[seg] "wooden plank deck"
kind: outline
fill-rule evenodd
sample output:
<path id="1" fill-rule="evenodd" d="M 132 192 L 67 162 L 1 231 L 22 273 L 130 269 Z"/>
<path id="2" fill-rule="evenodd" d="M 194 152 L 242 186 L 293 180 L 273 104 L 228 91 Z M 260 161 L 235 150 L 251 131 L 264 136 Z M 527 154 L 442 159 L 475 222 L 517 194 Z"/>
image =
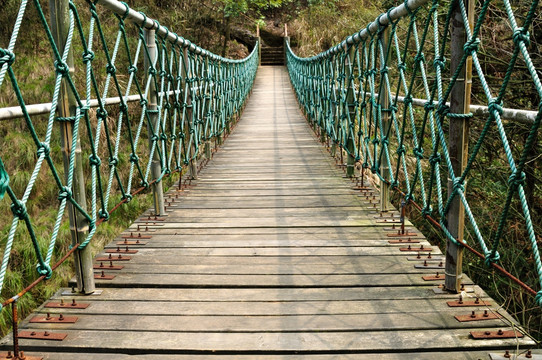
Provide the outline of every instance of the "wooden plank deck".
<path id="1" fill-rule="evenodd" d="M 150 223 L 146 213 L 123 235 L 148 226 L 146 244 L 129 247 L 139 251 L 128 261 L 114 262 L 125 267 L 119 271 L 106 270 L 114 279 L 97 281 L 102 294 L 84 297 L 72 295 L 68 289 L 60 290 L 52 300 L 76 301 L 91 304 L 85 310 L 39 308 L 36 312 L 78 316 L 76 324 L 30 324 L 31 316 L 20 325 L 21 330 L 61 332 L 68 334 L 64 341 L 20 340 L 22 349 L 31 354 L 39 354 L 46 359 L 188 359 L 347 359 L 395 359 L 488 359 L 488 353 L 504 354 L 504 350 L 532 347 L 534 343 L 530 338 L 499 340 L 473 340 L 469 335 L 470 331 L 509 329 L 510 318 L 481 289 L 465 278 L 467 296 L 478 295 L 493 305 L 475 309 L 501 313 L 504 319 L 460 323 L 453 316 L 469 314 L 474 308 L 451 308 L 446 302 L 456 300 L 458 296 L 434 291 L 438 282 L 425 282 L 421 276 L 433 274 L 439 269 L 418 268 L 424 262 L 416 259 L 416 253 L 399 251 L 403 245 L 389 244 L 390 225 L 379 222 L 369 200 L 352 186 L 313 135 L 299 111 L 284 67 L 262 67 L 259 71 L 253 94 L 236 129 L 208 166 L 202 170 L 195 186 L 181 193 L 173 190 L 167 195 L 171 202 L 165 222 Z M 416 229 L 409 228 L 425 248 L 432 248 L 433 258 L 429 265 L 437 266 L 442 256 L 438 248 L 430 246 Z M 115 251 L 120 236 L 104 249 Z M 4 350 L 12 339 L 3 339 Z M 106 251 L 97 257 L 108 257 Z"/>

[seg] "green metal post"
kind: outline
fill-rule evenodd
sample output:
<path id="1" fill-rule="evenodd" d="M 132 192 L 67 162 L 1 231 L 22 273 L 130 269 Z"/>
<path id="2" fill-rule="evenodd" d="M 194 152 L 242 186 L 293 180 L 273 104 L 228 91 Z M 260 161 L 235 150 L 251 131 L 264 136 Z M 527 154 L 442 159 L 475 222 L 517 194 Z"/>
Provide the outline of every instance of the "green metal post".
<path id="1" fill-rule="evenodd" d="M 465 25 L 469 26 L 472 30 L 474 22 L 474 0 L 454 0 L 453 7 L 451 37 L 451 74 L 461 65 L 460 61 L 464 53 L 463 47 L 467 39 Z M 449 137 L 449 152 L 455 176 L 460 176 L 468 161 L 468 146 L 469 122 L 467 118 L 450 118 Z M 470 105 L 472 74 L 472 58 L 468 57 L 465 65 L 451 92 L 450 103 L 450 113 L 463 114 L 470 112 Z M 459 292 L 461 285 L 463 247 L 447 240 L 446 252 L 445 287 L 448 291 Z M 452 236 L 461 241 L 464 235 L 464 207 L 457 195 L 451 204 L 447 215 L 447 227 Z M 464 24 L 460 8 L 459 1 L 466 1 L 469 24 Z M 453 189 L 453 179 L 448 178 L 448 185 L 449 194 Z"/>
<path id="2" fill-rule="evenodd" d="M 159 117 L 157 112 L 158 108 L 158 99 L 156 85 L 153 79 L 150 84 L 148 104 L 149 117 L 155 132 L 157 133 L 159 128 Z M 157 49 L 155 37 L 155 30 L 151 30 L 145 29 L 145 38 L 148 49 L 148 57 L 145 55 L 145 66 L 147 78 L 149 75 L 149 69 L 156 63 L 157 53 Z M 155 214 L 157 215 L 161 215 L 165 214 L 165 207 L 163 192 L 162 181 L 153 183 L 152 187 L 153 191 Z M 158 153 L 159 142 L 158 141 L 153 156 L 151 166 L 152 179 L 156 179 L 160 178 L 162 170 L 160 161 L 160 157 Z M 148 126 L 149 134 L 149 148 L 152 148 L 152 142 L 151 125 Z"/>
<path id="3" fill-rule="evenodd" d="M 62 55 L 64 51 L 69 30 L 69 0 L 49 0 L 51 23 L 51 30 L 59 51 Z M 92 294 L 95 290 L 95 284 L 91 248 L 88 246 L 83 249 L 74 251 L 74 262 L 77 285 L 77 292 L 84 294 Z M 75 164 L 72 193 L 76 202 L 86 211 L 86 199 L 81 148 L 78 140 L 75 151 Z M 89 225 L 86 219 L 72 204 L 68 203 L 68 212 L 71 236 L 73 245 L 83 243 L 89 230 Z M 69 118 L 76 115 L 76 100 L 65 79 L 62 80 L 57 112 L 60 117 Z M 65 173 L 67 178 L 73 139 L 73 123 L 68 121 L 60 122 L 61 144 Z M 71 50 L 66 60 L 73 77 L 74 69 L 73 53 Z"/>

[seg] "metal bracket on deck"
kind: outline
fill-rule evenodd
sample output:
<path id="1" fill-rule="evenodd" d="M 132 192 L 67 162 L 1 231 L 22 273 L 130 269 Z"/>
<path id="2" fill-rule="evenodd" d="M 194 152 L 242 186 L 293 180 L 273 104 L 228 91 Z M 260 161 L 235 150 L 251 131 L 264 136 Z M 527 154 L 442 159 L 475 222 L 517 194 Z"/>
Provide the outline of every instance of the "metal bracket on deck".
<path id="1" fill-rule="evenodd" d="M 87 303 L 77 303 L 75 299 L 72 299 L 72 302 L 68 304 L 62 299 L 61 298 L 60 302 L 52 302 L 46 303 L 44 307 L 47 308 L 53 308 L 74 309 L 85 309 L 91 304 Z"/>
<path id="2" fill-rule="evenodd" d="M 67 336 L 67 334 L 65 333 L 54 333 L 47 331 L 42 332 L 40 331 L 20 331 L 18 334 L 18 338 L 30 339 L 43 340 L 49 340 L 60 341 L 64 340 Z"/>
<path id="3" fill-rule="evenodd" d="M 525 336 L 521 332 L 512 330 L 504 330 L 500 329 L 496 331 L 471 331 L 470 333 L 473 339 L 495 339 L 516 338 L 522 338 Z"/>
<path id="4" fill-rule="evenodd" d="M 446 302 L 449 307 L 462 307 L 481 306 L 491 306 L 493 305 L 489 302 L 484 301 L 477 298 L 473 301 L 464 301 L 461 295 L 460 295 L 458 299 L 459 300 Z"/>
<path id="5" fill-rule="evenodd" d="M 114 253 L 133 254 L 138 253 L 138 250 L 130 250 L 127 245 L 125 249 L 121 249 L 120 246 L 116 248 L 118 249 L 108 249 L 103 252 L 108 253 Z"/>
<path id="6" fill-rule="evenodd" d="M 407 248 L 400 248 L 400 251 L 404 251 L 402 252 L 409 251 L 426 252 L 430 252 L 434 250 L 431 248 L 424 248 L 423 244 L 422 246 L 421 244 L 420 248 L 414 248 L 409 245 Z"/>
<path id="7" fill-rule="evenodd" d="M 103 264 L 105 263 L 101 262 L 100 261 L 100 265 L 94 265 L 93 269 L 104 270 L 120 270 L 124 268 L 124 266 L 120 265 L 114 265 L 112 261 L 110 261 L 108 266 Z"/>
<path id="8" fill-rule="evenodd" d="M 60 313 L 58 317 L 51 316 L 49 312 L 44 316 L 35 316 L 28 322 L 33 323 L 53 323 L 57 324 L 68 323 L 75 323 L 78 319 L 78 317 L 74 316 L 65 316 L 61 314 Z"/>
<path id="9" fill-rule="evenodd" d="M 118 256 L 114 256 L 111 254 L 110 253 L 108 257 L 99 257 L 94 260 L 99 261 L 127 261 L 131 260 L 131 257 L 129 256 L 123 256 L 122 254 L 118 254 Z"/>
<path id="10" fill-rule="evenodd" d="M 418 240 L 413 239 L 409 237 L 408 239 L 388 240 L 388 243 L 391 244 L 399 244 L 420 243 L 420 241 Z"/>
<path id="11" fill-rule="evenodd" d="M 494 353 L 490 353 L 488 354 L 491 360 L 516 360 L 523 359 L 542 360 L 542 355 L 540 354 L 534 354 L 529 350 L 525 352 L 524 350 L 521 354 L 517 354 L 509 353 L 511 352 L 507 350 L 503 353 L 498 354 Z"/>
<path id="12" fill-rule="evenodd" d="M 471 314 L 469 315 L 458 315 L 454 317 L 460 322 L 481 321 L 485 320 L 500 319 L 501 317 L 499 314 L 492 312 L 491 313 L 486 310 L 482 313 L 478 313 L 478 314 L 473 310 Z"/>
<path id="13" fill-rule="evenodd" d="M 95 274 L 94 277 L 95 279 L 104 280 L 111 280 L 115 278 L 115 275 L 104 274 L 106 273 L 103 271 L 101 271 L 101 274 Z"/>
<path id="14" fill-rule="evenodd" d="M 421 276 L 424 281 L 433 281 L 444 280 L 445 276 L 437 272 L 436 275 Z"/>

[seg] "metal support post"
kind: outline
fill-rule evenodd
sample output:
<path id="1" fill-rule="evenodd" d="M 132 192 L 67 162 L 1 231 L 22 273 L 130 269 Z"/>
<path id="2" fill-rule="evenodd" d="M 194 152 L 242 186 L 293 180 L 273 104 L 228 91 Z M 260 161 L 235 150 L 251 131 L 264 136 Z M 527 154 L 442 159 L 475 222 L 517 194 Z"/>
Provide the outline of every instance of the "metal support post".
<path id="1" fill-rule="evenodd" d="M 384 135 L 388 134 L 388 130 L 391 125 L 390 118 L 390 101 L 388 84 L 383 77 L 380 81 L 384 82 L 381 84 L 379 93 L 382 112 L 381 116 L 382 122 L 382 131 Z M 380 180 L 380 212 L 386 212 L 389 210 L 390 198 L 390 186 L 388 182 Z M 390 36 L 390 29 L 388 25 L 380 35 L 380 39 L 384 56 L 385 58 L 388 53 L 388 40 Z M 382 159 L 380 167 L 382 178 L 386 180 L 390 178 L 390 170 L 387 162 Z M 382 64 L 382 66 L 387 65 L 388 64 Z"/>
<path id="2" fill-rule="evenodd" d="M 150 85 L 147 109 L 149 113 L 149 117 L 152 128 L 148 123 L 149 143 L 150 150 L 153 145 L 152 137 L 154 136 L 158 137 L 158 131 L 160 127 L 158 112 L 158 99 L 155 81 L 151 80 Z M 147 78 L 149 75 L 149 69 L 155 65 L 157 56 L 157 50 L 155 38 L 155 31 L 151 30 L 145 29 L 145 38 L 148 50 L 148 56 L 145 56 L 145 66 Z M 153 191 L 155 214 L 160 215 L 166 214 L 165 213 L 162 181 L 153 183 L 152 187 Z M 162 170 L 160 161 L 159 150 L 159 140 L 156 145 L 151 164 L 151 172 L 153 180 L 160 178 Z"/>
<path id="3" fill-rule="evenodd" d="M 51 31 L 61 55 L 64 51 L 69 30 L 69 0 L 49 0 L 51 23 Z M 84 294 L 92 294 L 95 290 L 95 286 L 92 255 L 90 245 L 83 249 L 74 251 L 74 264 L 77 283 L 77 292 Z M 75 152 L 75 165 L 73 177 L 73 186 L 72 191 L 74 200 L 86 211 L 87 206 L 83 170 L 83 163 L 80 142 L 77 141 Z M 68 212 L 71 236 L 73 245 L 83 243 L 89 230 L 88 220 L 68 201 Z M 57 108 L 58 116 L 66 118 L 75 117 L 77 104 L 75 97 L 66 79 L 62 79 L 60 94 Z M 60 125 L 61 146 L 64 163 L 64 168 L 67 179 L 73 140 L 73 121 L 62 121 Z M 73 52 L 71 49 L 67 59 L 70 75 L 73 76 L 74 70 Z"/>
<path id="4" fill-rule="evenodd" d="M 468 145 L 469 123 L 468 118 L 450 118 L 449 137 L 449 152 L 455 177 L 460 176 L 468 161 Z M 451 27 L 451 73 L 453 74 L 460 65 L 460 61 L 464 53 L 463 46 L 467 40 L 465 26 L 461 13 L 459 1 L 465 1 L 467 6 L 469 26 L 472 31 L 474 20 L 474 0 L 454 0 Z M 452 90 L 450 100 L 450 113 L 463 114 L 469 113 L 470 109 L 471 86 L 472 80 L 472 58 L 469 56 Z M 461 286 L 462 264 L 463 247 L 456 244 L 448 239 L 446 248 L 445 287 L 448 291 L 459 292 Z M 458 195 L 453 200 L 446 216 L 448 230 L 455 239 L 461 241 L 464 236 L 464 208 Z M 450 194 L 453 189 L 454 179 L 448 178 L 448 190 Z"/>
<path id="5" fill-rule="evenodd" d="M 353 75 L 352 71 L 355 60 L 355 48 L 352 45 L 348 50 L 348 55 L 345 59 L 345 64 L 346 70 L 345 72 L 347 84 L 346 105 L 351 123 L 355 124 L 355 109 L 354 105 L 355 99 L 355 93 L 353 81 L 351 78 Z M 352 130 L 349 126 L 347 129 L 347 139 L 346 148 L 348 153 L 347 158 L 346 176 L 352 178 L 354 175 L 355 162 L 354 149 L 354 138 L 350 131 L 355 131 L 355 126 Z"/>

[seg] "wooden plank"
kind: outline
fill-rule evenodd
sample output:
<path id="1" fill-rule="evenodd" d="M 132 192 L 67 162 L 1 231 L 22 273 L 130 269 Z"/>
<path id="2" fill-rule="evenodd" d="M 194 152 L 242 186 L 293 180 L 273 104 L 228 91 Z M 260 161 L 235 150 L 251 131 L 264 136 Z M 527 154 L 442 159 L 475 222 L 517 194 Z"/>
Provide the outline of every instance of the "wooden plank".
<path id="1" fill-rule="evenodd" d="M 526 337 L 521 339 L 471 340 L 467 331 L 463 329 L 446 329 L 444 330 L 418 330 L 414 332 L 410 330 L 353 332 L 314 332 L 270 333 L 266 332 L 240 333 L 205 332 L 203 337 L 201 332 L 190 333 L 184 332 L 162 332 L 158 331 L 148 332 L 112 331 L 80 331 L 62 330 L 69 335 L 63 342 L 47 341 L 40 341 L 38 345 L 34 340 L 21 339 L 19 344 L 30 351 L 38 348 L 56 351 L 60 345 L 67 350 L 88 351 L 88 344 L 94 344 L 96 351 L 134 352 L 163 353 L 165 349 L 175 352 L 242 353 L 251 353 L 256 349 L 261 353 L 284 352 L 288 353 L 335 352 L 375 352 L 393 349 L 405 351 L 416 351 L 421 348 L 428 350 L 433 348 L 438 350 L 455 349 L 460 343 L 462 348 L 474 350 L 508 348 L 519 346 L 532 346 L 533 342 Z M 430 341 L 436 338 L 440 341 Z"/>

